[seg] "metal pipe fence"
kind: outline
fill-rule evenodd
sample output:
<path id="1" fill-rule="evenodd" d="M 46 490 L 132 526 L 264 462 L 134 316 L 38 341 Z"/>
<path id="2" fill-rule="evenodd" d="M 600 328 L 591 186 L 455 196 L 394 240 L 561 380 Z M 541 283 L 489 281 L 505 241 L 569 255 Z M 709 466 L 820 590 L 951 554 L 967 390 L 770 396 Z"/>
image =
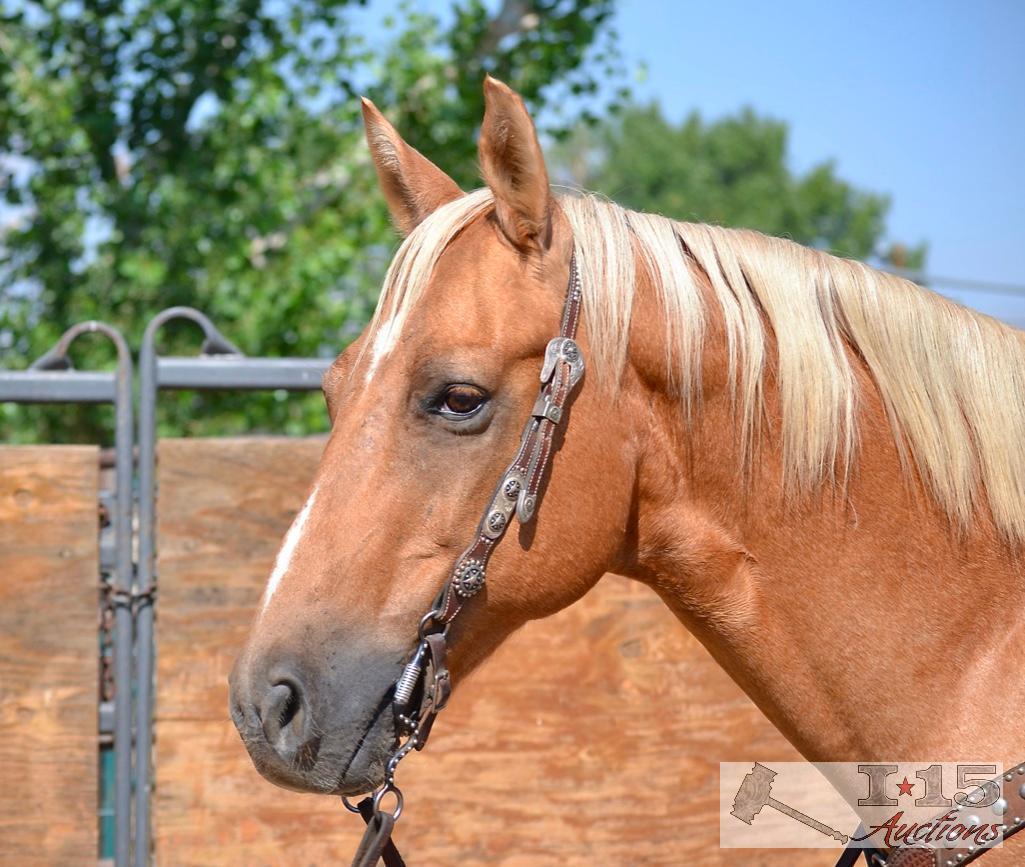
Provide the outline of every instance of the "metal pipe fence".
<path id="1" fill-rule="evenodd" d="M 0 401 L 24 403 L 109 403 L 115 407 L 115 494 L 112 512 L 115 550 L 111 598 L 114 606 L 114 634 L 113 643 L 115 691 L 113 729 L 115 764 L 114 807 L 114 858 L 116 867 L 128 867 L 131 841 L 132 699 L 133 617 L 134 564 L 132 555 L 133 403 L 132 399 L 133 365 L 128 346 L 120 332 L 105 323 L 90 321 L 73 326 L 64 333 L 55 346 L 24 371 L 0 371 Z M 115 373 L 78 371 L 73 368 L 69 355 L 72 342 L 86 333 L 100 333 L 115 345 L 118 360 Z"/>
<path id="2" fill-rule="evenodd" d="M 150 807 L 152 798 L 152 743 L 155 649 L 153 641 L 155 595 L 157 588 L 156 561 L 156 523 L 158 492 L 156 484 L 157 404 L 159 391 L 190 390 L 276 390 L 305 391 L 318 389 L 330 361 L 321 359 L 254 358 L 246 356 L 219 331 L 205 315 L 191 308 L 175 307 L 158 314 L 146 328 L 140 352 L 139 429 L 139 539 L 137 639 L 136 715 L 137 749 L 135 781 L 136 803 L 135 867 L 148 867 L 151 855 Z M 190 320 L 200 328 L 204 337 L 200 354 L 195 357 L 162 357 L 157 353 L 156 340 L 161 327 L 173 319 Z"/>
<path id="3" fill-rule="evenodd" d="M 269 390 L 316 391 L 331 360 L 246 357 L 203 313 L 188 307 L 174 307 L 160 313 L 146 326 L 139 355 L 138 463 L 133 462 L 133 365 L 128 346 L 119 332 L 104 323 L 88 322 L 70 328 L 55 346 L 25 371 L 0 371 L 0 402 L 112 404 L 115 409 L 115 459 L 116 489 L 113 518 L 115 550 L 111 597 L 114 608 L 114 662 L 115 692 L 113 730 L 115 759 L 114 836 L 114 867 L 147 867 L 153 861 L 151 823 L 155 655 L 154 628 L 158 581 L 156 569 L 158 492 L 156 483 L 158 395 L 161 391 Z M 80 334 L 98 332 L 114 343 L 119 361 L 114 372 L 74 370 L 67 351 Z M 192 357 L 160 356 L 156 343 L 163 325 L 177 318 L 194 322 L 204 335 L 199 355 Z M 137 535 L 133 535 L 133 487 L 137 472 L 138 486 Z M 133 542 L 137 541 L 138 560 L 133 562 Z"/>

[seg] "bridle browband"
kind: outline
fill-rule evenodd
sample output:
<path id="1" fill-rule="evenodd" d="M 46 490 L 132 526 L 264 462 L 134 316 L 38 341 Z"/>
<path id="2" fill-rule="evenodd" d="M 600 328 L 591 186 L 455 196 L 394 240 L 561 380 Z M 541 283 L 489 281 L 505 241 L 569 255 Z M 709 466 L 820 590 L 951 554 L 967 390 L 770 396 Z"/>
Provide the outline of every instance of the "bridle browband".
<path id="1" fill-rule="evenodd" d="M 404 863 L 391 840 L 391 832 L 403 809 L 403 796 L 393 779 L 398 764 L 410 751 L 423 749 L 438 713 L 446 706 L 451 690 L 451 679 L 446 664 L 447 630 L 466 602 L 484 587 L 488 562 L 496 546 L 503 538 L 514 514 L 521 524 L 528 524 L 535 516 L 552 456 L 555 432 L 565 416 L 567 402 L 584 374 L 584 356 L 575 340 L 583 301 L 575 251 L 570 257 L 570 271 L 559 334 L 547 344 L 540 374 L 541 386 L 516 455 L 500 479 L 478 525 L 473 543 L 459 556 L 430 610 L 419 622 L 417 646 L 394 687 L 393 706 L 398 746 L 386 765 L 385 782 L 355 806 L 343 797 L 347 809 L 361 814 L 368 826 L 352 863 L 354 867 L 374 867 L 383 857 L 386 867 L 403 867 Z M 396 799 L 392 812 L 381 809 L 382 802 L 389 793 Z"/>

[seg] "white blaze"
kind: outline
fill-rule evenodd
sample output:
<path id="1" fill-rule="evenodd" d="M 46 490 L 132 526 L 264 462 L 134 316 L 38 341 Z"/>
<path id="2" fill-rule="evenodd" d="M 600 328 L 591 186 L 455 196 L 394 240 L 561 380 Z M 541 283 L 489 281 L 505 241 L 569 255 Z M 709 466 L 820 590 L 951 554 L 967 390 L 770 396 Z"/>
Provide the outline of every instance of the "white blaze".
<path id="1" fill-rule="evenodd" d="M 308 499 L 294 520 L 286 535 L 278 554 L 264 596 L 262 610 L 265 610 L 290 565 L 291 560 L 301 539 L 308 516 L 314 504 L 319 488 L 315 486 Z"/>

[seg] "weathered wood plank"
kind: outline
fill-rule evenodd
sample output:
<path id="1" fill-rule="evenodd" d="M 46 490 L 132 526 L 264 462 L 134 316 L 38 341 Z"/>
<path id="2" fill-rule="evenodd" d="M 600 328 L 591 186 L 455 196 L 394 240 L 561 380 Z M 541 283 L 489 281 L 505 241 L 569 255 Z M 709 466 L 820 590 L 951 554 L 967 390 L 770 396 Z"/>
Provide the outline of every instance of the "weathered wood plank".
<path id="1" fill-rule="evenodd" d="M 736 864 L 792 865 L 833 863 L 824 852 L 742 853 L 718 850 L 718 762 L 751 758 L 791 760 L 798 756 L 649 590 L 623 578 L 608 576 L 582 602 L 546 621 L 531 624 L 511 639 L 483 669 L 458 688 L 425 753 L 408 758 L 399 771 L 408 806 L 395 837 L 412 865 L 458 863 L 515 865 Z M 249 626 L 281 537 L 302 502 L 322 444 L 317 441 L 260 440 L 164 441 L 160 450 L 159 571 L 156 844 L 159 864 L 329 865 L 346 862 L 360 835 L 361 825 L 335 799 L 285 792 L 258 777 L 228 719 L 226 677 Z"/>
<path id="2" fill-rule="evenodd" d="M 98 755 L 97 738 L 98 653 L 97 636 L 98 586 L 97 516 L 98 450 L 91 447 L 4 447 L 0 448 L 0 770 L 0 863 L 24 865 L 95 865 L 97 858 Z"/>

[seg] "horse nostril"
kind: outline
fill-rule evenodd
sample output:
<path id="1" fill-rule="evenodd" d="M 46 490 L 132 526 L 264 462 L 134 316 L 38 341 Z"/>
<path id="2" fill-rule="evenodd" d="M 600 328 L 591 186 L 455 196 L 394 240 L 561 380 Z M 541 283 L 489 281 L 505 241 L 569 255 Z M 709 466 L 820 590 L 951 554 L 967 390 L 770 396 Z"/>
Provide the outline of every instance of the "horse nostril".
<path id="1" fill-rule="evenodd" d="M 264 733 L 270 745 L 284 758 L 290 758 L 309 738 L 309 715 L 306 708 L 302 691 L 298 684 L 289 680 L 281 680 L 271 686 L 265 695 L 260 710 L 260 715 Z"/>
<path id="2" fill-rule="evenodd" d="M 280 724 L 282 728 L 287 728 L 301 710 L 301 703 L 298 695 L 293 688 L 281 712 Z"/>

